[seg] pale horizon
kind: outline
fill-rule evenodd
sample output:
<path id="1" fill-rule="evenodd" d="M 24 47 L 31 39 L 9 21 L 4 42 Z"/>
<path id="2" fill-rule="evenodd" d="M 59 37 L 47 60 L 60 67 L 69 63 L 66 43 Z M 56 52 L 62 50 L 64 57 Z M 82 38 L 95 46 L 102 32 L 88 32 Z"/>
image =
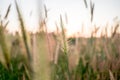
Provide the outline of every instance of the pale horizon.
<path id="1" fill-rule="evenodd" d="M 95 28 L 93 27 L 91 27 L 90 16 L 89 16 L 90 14 L 89 9 L 86 8 L 83 0 L 65 0 L 67 1 L 61 0 L 26 0 L 27 1 L 21 0 L 17 0 L 18 4 L 19 5 L 22 12 L 25 24 L 25 25 L 29 27 L 27 27 L 28 31 L 31 31 L 36 32 L 38 27 L 39 27 L 39 20 L 38 22 L 40 15 L 38 14 L 41 14 L 41 16 L 44 16 L 43 12 L 42 14 L 43 9 L 43 5 L 45 4 L 48 10 L 47 27 L 49 32 L 52 32 L 56 30 L 56 26 L 55 24 L 59 25 L 60 16 L 61 14 L 64 21 L 65 22 L 65 17 L 67 14 L 68 22 L 69 23 L 65 23 L 65 25 L 66 31 L 67 29 L 67 34 L 68 36 L 77 34 L 79 32 L 81 36 L 85 36 L 86 37 L 91 35 L 91 31 Z M 92 25 L 100 26 L 101 31 L 104 27 L 104 26 L 108 24 L 109 27 L 107 28 L 110 29 L 112 24 L 114 26 L 113 19 L 117 16 L 119 20 L 120 18 L 120 9 L 119 11 L 120 4 L 119 6 L 120 2 L 119 0 L 91 0 L 95 3 L 95 7 L 93 21 Z M 15 0 L 1 0 L 0 3 L 0 15 L 3 17 L 10 3 L 12 5 L 10 13 L 8 19 L 10 22 L 7 28 L 8 30 L 9 28 L 10 32 L 15 32 L 13 31 L 19 30 L 19 29 L 16 12 L 14 1 Z M 90 0 L 87 0 L 87 1 L 89 5 Z M 108 29 L 108 33 L 110 33 L 109 31 Z M 100 31 L 98 34 L 100 35 Z M 81 27 L 84 26 L 84 28 Z M 81 31 L 84 30 L 84 32 Z"/>

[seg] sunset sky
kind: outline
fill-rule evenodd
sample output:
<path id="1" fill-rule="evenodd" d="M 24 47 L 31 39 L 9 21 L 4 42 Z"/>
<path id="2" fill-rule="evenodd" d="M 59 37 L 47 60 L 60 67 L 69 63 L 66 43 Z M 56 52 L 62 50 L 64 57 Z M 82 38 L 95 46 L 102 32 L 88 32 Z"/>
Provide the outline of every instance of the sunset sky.
<path id="1" fill-rule="evenodd" d="M 43 8 L 43 4 L 45 4 L 48 10 L 48 15 L 47 26 L 49 31 L 55 31 L 56 29 L 55 23 L 57 23 L 59 26 L 59 20 L 61 14 L 64 20 L 66 14 L 68 19 L 68 24 L 64 24 L 66 25 L 67 32 L 69 36 L 70 35 L 77 32 L 81 32 L 82 31 L 82 27 L 80 26 L 84 26 L 84 32 L 80 34 L 86 36 L 88 36 L 89 35 L 92 28 L 91 26 L 90 19 L 90 10 L 86 8 L 83 0 L 17 0 L 18 4 L 19 5 L 23 15 L 26 26 L 29 31 L 33 31 L 34 29 L 34 33 L 36 31 L 38 26 L 39 26 L 38 23 L 39 16 L 37 15 L 42 14 L 42 13 L 41 9 Z M 102 27 L 107 23 L 112 24 L 113 20 L 117 15 L 119 19 L 120 17 L 120 0 L 91 0 L 95 3 L 95 7 L 94 14 L 93 24 L 95 24 Z M 9 4 L 12 4 L 11 9 L 8 20 L 10 21 L 9 26 L 8 24 L 8 29 L 12 32 L 16 30 L 18 30 L 18 24 L 16 12 L 14 1 L 15 0 L 0 0 L 0 15 L 4 16 L 6 11 Z M 87 0 L 88 4 L 90 3 L 90 0 Z"/>

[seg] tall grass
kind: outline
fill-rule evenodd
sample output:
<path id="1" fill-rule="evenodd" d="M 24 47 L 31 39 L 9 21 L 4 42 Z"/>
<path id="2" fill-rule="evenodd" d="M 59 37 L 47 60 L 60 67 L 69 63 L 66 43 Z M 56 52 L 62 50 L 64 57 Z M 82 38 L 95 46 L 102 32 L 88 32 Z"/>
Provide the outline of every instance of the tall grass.
<path id="1" fill-rule="evenodd" d="M 32 80 L 32 75 L 33 77 L 32 73 L 33 73 L 31 65 L 32 65 L 31 62 L 31 58 L 30 53 L 28 47 L 28 45 L 26 39 L 27 39 L 26 36 L 24 28 L 23 21 L 21 17 L 21 15 L 17 4 L 15 1 L 17 11 L 18 13 L 19 20 L 21 24 L 21 27 L 22 31 L 20 31 L 24 34 L 22 34 L 23 38 L 24 41 L 23 41 L 25 45 L 25 49 L 28 54 L 28 56 L 27 54 L 28 58 L 26 57 L 25 56 L 23 50 L 21 48 L 21 42 L 19 38 L 13 39 L 13 42 L 11 42 L 11 40 L 9 40 L 10 42 L 6 42 L 9 41 L 7 40 L 6 39 L 7 32 L 4 32 L 7 30 L 5 29 L 8 23 L 8 21 L 5 25 L 5 27 L 2 22 L 4 21 L 2 19 L 0 22 L 1 22 L 0 27 L 0 49 L 2 50 L 1 53 L 3 53 L 3 58 L 4 56 L 3 60 L 0 61 L 0 79 L 3 80 L 8 80 L 6 79 L 13 80 Z M 8 13 L 9 15 L 11 5 L 10 4 L 5 15 L 4 19 L 7 19 Z M 9 45 L 11 45 L 11 48 L 8 47 L 8 43 L 12 43 Z M 20 37 L 19 35 L 16 36 Z M 11 37 L 15 38 L 14 36 Z"/>
<path id="2" fill-rule="evenodd" d="M 112 36 L 108 38 L 107 31 L 107 26 L 105 26 L 105 32 L 104 36 L 101 32 L 101 37 L 97 38 L 95 37 L 99 31 L 100 27 L 95 26 L 94 30 L 91 34 L 90 38 L 79 37 L 67 38 L 66 36 L 65 27 L 65 23 L 63 20 L 64 17 L 60 16 L 60 23 L 56 25 L 57 29 L 57 33 L 50 35 L 49 34 L 47 30 L 47 10 L 45 6 L 45 13 L 46 15 L 44 20 L 40 23 L 40 27 L 44 29 L 43 31 L 41 30 L 37 33 L 36 34 L 30 33 L 25 30 L 25 27 L 22 14 L 16 1 L 15 2 L 16 8 L 18 16 L 19 22 L 20 22 L 21 36 L 17 32 L 15 36 L 13 36 L 6 32 L 6 27 L 8 23 L 9 25 L 9 21 L 3 25 L 3 20 L 0 20 L 0 54 L 2 57 L 0 56 L 0 80 L 52 80 L 119 80 L 120 78 L 120 41 L 120 35 L 117 30 L 119 29 L 119 24 L 120 22 L 113 22 L 116 24 L 111 31 Z M 94 13 L 94 3 L 90 1 L 90 6 L 88 6 L 88 4 L 86 0 L 84 0 L 84 1 L 86 8 L 89 8 L 91 16 L 90 20 L 92 24 Z M 6 20 L 9 15 L 11 5 L 9 5 L 4 18 Z M 55 45 L 50 41 L 52 35 Z M 28 37 L 32 38 L 30 39 L 31 43 L 29 43 Z M 54 47 L 53 53 L 52 50 L 51 46 Z M 8 36 L 12 38 L 7 39 Z M 66 18 L 65 16 L 66 20 L 67 22 L 67 16 Z M 60 27 L 60 31 L 58 27 Z M 34 54 L 30 53 L 33 52 Z M 37 63 L 35 64 L 32 63 Z"/>
<path id="3" fill-rule="evenodd" d="M 33 74 L 32 63 L 32 56 L 30 55 L 32 55 L 29 49 L 29 47 L 27 41 L 27 37 L 25 28 L 22 16 L 19 9 L 17 2 L 15 1 L 16 8 L 18 15 L 18 20 L 19 18 L 21 28 L 20 28 L 22 33 L 22 37 L 25 47 L 28 59 L 28 64 L 29 76 L 31 80 L 33 75 L 32 72 Z"/>

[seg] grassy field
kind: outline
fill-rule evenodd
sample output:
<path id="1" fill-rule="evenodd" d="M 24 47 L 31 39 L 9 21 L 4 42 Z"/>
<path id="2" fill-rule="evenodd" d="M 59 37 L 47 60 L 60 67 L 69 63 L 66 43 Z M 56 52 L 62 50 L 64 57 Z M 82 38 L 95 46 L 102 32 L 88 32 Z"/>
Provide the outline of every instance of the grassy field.
<path id="1" fill-rule="evenodd" d="M 43 28 L 44 25 L 44 29 L 40 29 L 40 31 L 34 34 L 25 30 L 24 22 L 23 19 L 22 14 L 19 10 L 19 7 L 16 2 L 16 8 L 20 25 L 21 33 L 18 32 L 17 31 L 15 35 L 10 34 L 6 31 L 6 27 L 8 23 L 2 24 L 3 20 L 0 19 L 0 80 L 120 80 L 120 34 L 118 31 L 120 22 L 114 22 L 116 26 L 110 25 L 114 27 L 113 28 L 111 32 L 111 37 L 107 37 L 107 31 L 106 34 L 102 34 L 102 32 L 99 38 L 95 37 L 96 34 L 99 29 L 97 28 L 91 33 L 91 37 L 87 38 L 81 37 L 70 37 L 68 38 L 66 37 L 65 28 L 62 15 L 61 17 L 60 15 L 60 24 L 57 25 L 61 27 L 61 31 L 57 30 L 59 31 L 52 33 L 48 33 L 46 27 L 46 23 L 44 19 L 42 23 L 41 23 Z M 91 21 L 92 23 L 94 5 L 95 4 L 91 3 Z M 10 5 L 9 7 L 4 20 L 6 20 L 7 17 L 9 13 L 9 11 Z"/>

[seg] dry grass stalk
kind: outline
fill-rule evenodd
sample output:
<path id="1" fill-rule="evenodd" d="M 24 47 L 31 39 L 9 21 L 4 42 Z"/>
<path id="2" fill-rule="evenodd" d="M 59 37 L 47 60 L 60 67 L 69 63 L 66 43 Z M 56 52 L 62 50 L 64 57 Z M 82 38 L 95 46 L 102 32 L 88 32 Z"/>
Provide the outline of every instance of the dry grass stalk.
<path id="1" fill-rule="evenodd" d="M 97 29 L 95 26 L 94 31 L 93 30 L 91 34 L 92 38 L 94 35 L 95 37 L 97 33 L 100 28 L 101 27 L 97 27 Z"/>
<path id="2" fill-rule="evenodd" d="M 119 28 L 119 24 L 118 23 L 115 27 L 115 28 L 112 34 L 112 39 L 114 37 L 116 33 L 118 28 Z"/>
<path id="3" fill-rule="evenodd" d="M 5 32 L 6 26 L 8 25 L 9 21 L 6 22 L 4 26 L 3 23 L 3 22 L 4 21 L 0 20 L 0 44 L 4 55 L 5 63 L 6 64 L 4 64 L 6 68 L 9 68 L 10 66 L 10 55 L 7 44 L 6 45 Z M 4 19 L 7 19 L 8 15 L 10 11 L 11 6 L 10 4 L 5 15 Z M 1 19 L 1 14 L 0 17 Z"/>
<path id="4" fill-rule="evenodd" d="M 4 55 L 5 63 L 5 67 L 8 68 L 10 67 L 10 55 L 6 42 L 4 31 L 4 26 L 3 28 L 2 23 L 1 21 L 0 28 L 0 44 Z"/>
<path id="5" fill-rule="evenodd" d="M 48 11 L 46 7 L 46 5 L 44 5 L 45 17 L 44 21 L 44 25 L 45 29 L 47 42 L 48 48 L 48 52 L 50 59 L 51 63 L 53 60 L 53 58 L 51 49 L 50 44 L 51 46 L 50 42 L 50 39 L 48 38 L 50 38 L 48 34 L 47 25 L 46 26 L 47 21 L 46 23 L 48 15 Z"/>
<path id="6" fill-rule="evenodd" d="M 109 70 L 110 80 L 115 80 L 115 79 L 112 72 L 110 71 L 112 70 Z"/>
<path id="7" fill-rule="evenodd" d="M 95 6 L 93 2 L 90 0 L 90 7 L 91 19 L 91 23 L 93 21 L 93 17 L 94 7 Z"/>
<path id="8" fill-rule="evenodd" d="M 24 43 L 25 49 L 27 53 L 27 56 L 28 60 L 26 61 L 28 61 L 27 65 L 26 72 L 28 76 L 29 80 L 33 80 L 32 79 L 34 75 L 33 74 L 33 65 L 32 64 L 33 62 L 30 50 L 27 42 L 28 42 L 27 37 L 27 36 L 24 24 L 23 19 L 18 6 L 17 2 L 15 0 L 16 11 L 17 9 L 18 18 L 20 23 L 21 29 L 20 27 L 22 34 L 22 38 Z"/>
<path id="9" fill-rule="evenodd" d="M 15 0 L 16 9 L 18 14 L 18 18 L 20 22 L 22 35 L 24 43 L 27 53 L 27 54 L 29 61 L 32 61 L 32 57 L 29 49 L 27 41 L 27 37 L 24 24 L 21 13 L 20 12 L 17 2 Z"/>
<path id="10" fill-rule="evenodd" d="M 104 49 L 106 56 L 108 60 L 111 60 L 111 56 L 108 50 L 108 48 L 106 42 L 104 42 Z"/>
<path id="11" fill-rule="evenodd" d="M 59 53 L 60 44 L 61 43 L 57 42 L 57 46 L 55 51 L 54 64 L 57 64 Z"/>
<path id="12" fill-rule="evenodd" d="M 84 0 L 85 7 L 88 8 L 88 5 L 86 0 Z"/>
<path id="13" fill-rule="evenodd" d="M 54 57 L 54 64 L 57 64 L 58 60 L 59 52 L 60 46 L 60 42 L 58 38 L 60 36 L 59 31 L 59 29 L 57 23 L 55 23 L 57 31 L 56 34 L 55 38 L 57 42 L 56 45 L 56 47 Z"/>
<path id="14" fill-rule="evenodd" d="M 37 61 L 35 60 L 36 58 L 35 59 L 36 52 L 36 43 L 37 45 L 36 39 L 36 35 L 32 33 L 31 34 L 31 42 L 32 50 L 32 54 L 33 60 Z"/>
<path id="15" fill-rule="evenodd" d="M 4 19 L 6 19 L 7 18 L 11 8 L 11 4 L 10 4 L 6 12 Z"/>

